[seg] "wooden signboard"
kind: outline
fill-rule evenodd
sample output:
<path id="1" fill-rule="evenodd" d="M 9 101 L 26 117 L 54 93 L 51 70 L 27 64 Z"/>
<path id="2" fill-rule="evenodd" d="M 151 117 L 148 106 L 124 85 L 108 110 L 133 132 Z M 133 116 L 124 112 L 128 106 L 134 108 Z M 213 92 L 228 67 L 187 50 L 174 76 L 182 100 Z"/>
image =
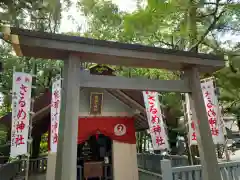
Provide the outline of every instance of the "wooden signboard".
<path id="1" fill-rule="evenodd" d="M 90 115 L 101 115 L 102 111 L 103 97 L 103 93 L 93 92 L 91 92 L 90 99 Z"/>
<path id="2" fill-rule="evenodd" d="M 85 162 L 84 165 L 84 178 L 87 180 L 89 178 L 98 177 L 100 180 L 103 176 L 103 162 Z"/>

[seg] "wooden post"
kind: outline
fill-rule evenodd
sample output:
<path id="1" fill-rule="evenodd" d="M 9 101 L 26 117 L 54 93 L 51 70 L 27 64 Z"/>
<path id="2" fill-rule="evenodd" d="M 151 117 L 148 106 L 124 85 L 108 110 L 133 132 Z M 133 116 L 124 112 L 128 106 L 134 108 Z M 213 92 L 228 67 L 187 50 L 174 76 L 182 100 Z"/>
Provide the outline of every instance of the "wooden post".
<path id="1" fill-rule="evenodd" d="M 185 126 L 184 126 L 187 133 L 187 134 L 184 135 L 184 139 L 186 144 L 187 152 L 188 160 L 190 165 L 193 165 L 193 159 L 191 149 L 191 144 L 189 142 L 189 135 L 188 137 L 189 131 L 188 125 L 189 120 L 187 115 L 186 100 L 188 97 L 189 99 L 188 94 L 182 94 L 182 105 L 184 113 L 184 122 Z"/>
<path id="2" fill-rule="evenodd" d="M 35 72 L 36 65 L 35 61 L 34 61 L 31 73 L 32 75 L 32 88 L 31 97 L 30 110 L 29 115 L 30 113 L 29 124 L 29 128 L 28 136 L 27 147 L 28 153 L 26 154 L 25 175 L 25 180 L 28 180 L 29 178 L 30 159 L 31 155 L 32 145 L 33 138 L 32 140 L 32 123 L 34 112 L 34 102 L 35 92 L 36 74 L 35 76 L 36 70 Z M 24 72 L 24 68 L 22 68 L 22 72 Z"/>
<path id="3" fill-rule="evenodd" d="M 185 71 L 185 77 L 189 79 L 189 81 L 192 93 L 189 93 L 191 110 L 192 110 L 193 119 L 196 125 L 196 130 L 198 145 L 201 161 L 201 162 L 203 169 L 203 179 L 206 180 L 217 180 L 221 179 L 220 171 L 217 160 L 215 149 L 213 142 L 212 137 L 210 130 L 209 124 L 203 97 L 201 87 L 200 76 L 197 67 L 193 67 L 187 71 Z"/>
<path id="4" fill-rule="evenodd" d="M 161 168 L 162 176 L 162 180 L 173 180 L 173 176 L 172 171 L 171 161 L 166 159 L 162 160 L 161 161 Z"/>
<path id="5" fill-rule="evenodd" d="M 60 117 L 59 132 L 59 137 L 57 150 L 55 180 L 76 180 L 77 172 L 77 146 L 78 124 L 79 100 L 79 96 L 80 89 L 79 85 L 80 79 L 79 81 L 80 75 L 80 61 L 78 57 L 70 55 L 68 59 L 64 61 L 63 82 L 62 93 L 62 97 Z"/>

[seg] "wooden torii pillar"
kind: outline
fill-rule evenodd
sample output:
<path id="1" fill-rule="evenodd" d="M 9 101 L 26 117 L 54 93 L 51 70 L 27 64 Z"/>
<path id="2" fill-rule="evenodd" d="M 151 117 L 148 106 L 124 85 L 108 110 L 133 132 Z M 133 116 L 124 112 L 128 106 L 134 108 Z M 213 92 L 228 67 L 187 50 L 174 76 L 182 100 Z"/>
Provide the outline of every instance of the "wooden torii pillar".
<path id="1" fill-rule="evenodd" d="M 198 129 L 198 144 L 203 171 L 203 180 L 220 180 L 221 178 L 213 142 L 209 126 L 200 84 L 200 73 L 205 72 L 211 73 L 224 67 L 224 61 L 222 58 L 210 55 L 193 53 L 132 44 L 128 44 L 63 35 L 44 33 L 31 31 L 15 28 L 6 28 L 4 36 L 6 40 L 11 41 L 17 55 L 49 59 L 62 59 L 64 62 L 64 76 L 61 113 L 59 133 L 59 139 L 56 166 L 55 180 L 76 180 L 77 136 L 77 124 L 79 101 L 79 87 L 92 87 L 116 89 L 146 90 L 170 92 L 178 92 L 189 93 L 191 101 L 191 105 L 193 113 L 200 122 Z M 184 79 L 180 80 L 171 80 L 167 81 L 161 80 L 152 80 L 136 78 L 111 77 L 92 75 L 80 71 L 80 62 L 94 62 L 100 64 L 110 64 L 134 67 L 151 68 L 167 69 L 171 70 L 184 71 Z"/>

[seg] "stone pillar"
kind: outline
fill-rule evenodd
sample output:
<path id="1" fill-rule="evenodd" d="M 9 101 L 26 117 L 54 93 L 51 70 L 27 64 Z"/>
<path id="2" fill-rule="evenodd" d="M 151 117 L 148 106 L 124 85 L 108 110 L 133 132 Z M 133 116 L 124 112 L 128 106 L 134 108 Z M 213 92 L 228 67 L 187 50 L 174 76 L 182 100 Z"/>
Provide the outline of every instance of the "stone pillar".
<path id="1" fill-rule="evenodd" d="M 76 169 L 77 165 L 77 147 L 78 125 L 78 118 L 80 94 L 79 95 L 80 85 L 79 87 L 80 81 L 80 61 L 79 57 L 70 54 L 69 59 L 64 60 L 63 83 L 62 92 L 62 98 L 60 119 L 59 128 L 59 138 L 57 150 L 56 165 L 55 176 L 55 180 L 76 180 L 77 173 Z"/>
<path id="2" fill-rule="evenodd" d="M 113 179 L 116 180 L 139 180 L 138 175 L 137 153 L 136 148 L 136 144 L 129 144 L 120 142 L 113 140 L 113 146 L 112 151 L 113 155 Z"/>
<path id="3" fill-rule="evenodd" d="M 209 124 L 204 101 L 201 88 L 200 76 L 197 67 L 193 67 L 187 71 L 186 70 L 183 76 L 189 80 L 189 86 L 191 89 L 191 93 L 189 93 L 190 103 L 192 114 L 193 119 L 196 125 L 196 130 L 198 145 L 201 161 L 201 162 L 203 169 L 203 178 L 201 179 L 208 180 L 220 180 L 221 178 L 220 171 L 217 160 L 215 148 L 210 130 Z"/>
<path id="4" fill-rule="evenodd" d="M 46 180 L 55 180 L 55 176 L 56 162 L 56 153 L 53 153 L 49 152 L 48 155 L 47 167 Z"/>

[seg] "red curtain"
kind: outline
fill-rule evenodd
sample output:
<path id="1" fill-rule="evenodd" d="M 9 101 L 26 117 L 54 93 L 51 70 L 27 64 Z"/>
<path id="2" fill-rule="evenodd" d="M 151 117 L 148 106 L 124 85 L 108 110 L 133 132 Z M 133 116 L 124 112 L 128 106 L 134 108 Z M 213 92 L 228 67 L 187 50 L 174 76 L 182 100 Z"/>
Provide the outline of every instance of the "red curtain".
<path id="1" fill-rule="evenodd" d="M 98 131 L 103 134 L 109 137 L 113 140 L 131 144 L 135 144 L 136 142 L 135 130 L 134 123 L 134 118 L 132 117 L 88 117 L 86 118 L 79 118 L 78 123 L 78 144 L 79 144 L 87 140 L 91 135 L 95 135 Z M 124 133 L 119 135 L 116 131 L 117 127 L 120 126 L 124 127 L 123 130 Z M 48 137 L 48 148 L 50 152 L 50 143 L 51 131 L 49 126 Z"/>
<path id="2" fill-rule="evenodd" d="M 86 118 L 79 118 L 78 125 L 78 143 L 81 143 L 87 140 L 91 135 L 95 135 L 98 131 L 106 136 L 110 137 L 113 140 L 131 144 L 135 144 L 136 142 L 135 131 L 134 122 L 134 118 L 132 117 L 88 117 Z"/>

